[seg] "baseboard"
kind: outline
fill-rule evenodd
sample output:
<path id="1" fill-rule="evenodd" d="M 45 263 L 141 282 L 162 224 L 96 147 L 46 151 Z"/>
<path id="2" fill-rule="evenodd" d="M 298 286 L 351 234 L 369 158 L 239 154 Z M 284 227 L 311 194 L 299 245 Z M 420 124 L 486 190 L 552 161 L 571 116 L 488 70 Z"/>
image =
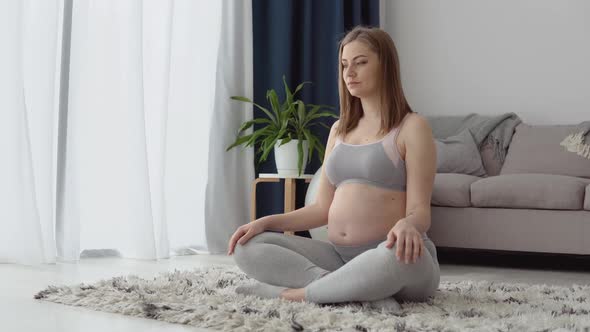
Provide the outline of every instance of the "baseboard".
<path id="1" fill-rule="evenodd" d="M 585 272 L 590 271 L 590 255 L 558 254 L 550 253 L 528 252 L 520 252 L 496 250 L 473 249 L 442 247 L 437 246 L 437 255 L 440 264 L 453 264 L 503 267 L 548 270 L 557 271 L 561 270 Z"/>

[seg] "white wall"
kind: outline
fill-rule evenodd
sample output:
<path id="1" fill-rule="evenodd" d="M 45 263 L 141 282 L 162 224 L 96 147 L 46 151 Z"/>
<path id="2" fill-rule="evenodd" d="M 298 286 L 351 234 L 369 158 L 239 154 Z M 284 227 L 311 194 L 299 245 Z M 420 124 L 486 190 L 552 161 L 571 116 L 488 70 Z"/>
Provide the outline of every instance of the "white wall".
<path id="1" fill-rule="evenodd" d="M 400 57 L 402 81 L 407 98 L 415 111 L 428 115 L 440 114 L 451 115 L 475 112 L 490 115 L 514 111 L 528 124 L 568 124 L 590 119 L 590 1 L 578 0 L 523 0 L 479 1 L 463 0 L 423 1 L 381 0 L 381 25 L 393 38 Z"/>

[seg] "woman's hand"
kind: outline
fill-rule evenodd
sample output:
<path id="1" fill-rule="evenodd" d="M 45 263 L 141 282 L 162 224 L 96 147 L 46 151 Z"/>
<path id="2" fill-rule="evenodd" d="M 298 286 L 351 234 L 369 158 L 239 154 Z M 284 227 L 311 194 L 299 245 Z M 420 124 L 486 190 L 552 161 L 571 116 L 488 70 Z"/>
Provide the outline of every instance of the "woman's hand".
<path id="1" fill-rule="evenodd" d="M 251 238 L 256 235 L 265 231 L 265 222 L 261 218 L 244 225 L 240 226 L 231 237 L 229 243 L 227 256 L 233 254 L 236 243 L 243 245 Z"/>
<path id="2" fill-rule="evenodd" d="M 398 260 L 405 257 L 405 263 L 409 265 L 410 261 L 414 264 L 418 258 L 423 254 L 424 246 L 421 233 L 415 228 L 416 227 L 404 218 L 399 220 L 393 228 L 389 232 L 387 236 L 387 242 L 386 247 L 391 249 L 397 240 L 397 245 L 396 256 Z"/>

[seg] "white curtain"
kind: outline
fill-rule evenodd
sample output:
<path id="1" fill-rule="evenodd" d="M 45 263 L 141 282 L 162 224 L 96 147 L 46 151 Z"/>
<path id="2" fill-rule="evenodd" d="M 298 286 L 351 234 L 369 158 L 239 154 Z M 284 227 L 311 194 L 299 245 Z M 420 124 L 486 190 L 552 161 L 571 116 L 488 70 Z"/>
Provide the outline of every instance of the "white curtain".
<path id="1" fill-rule="evenodd" d="M 251 60 L 235 67 L 234 55 L 221 52 L 251 53 L 251 30 L 243 27 L 244 8 L 249 16 L 251 1 L 162 0 L 75 0 L 73 4 L 69 51 L 68 80 L 67 106 L 57 118 L 55 73 L 59 73 L 60 26 L 50 26 L 48 17 L 34 18 L 26 2 L 13 1 L 2 8 L 2 43 L 17 46 L 27 41 L 22 27 L 31 19 L 42 26 L 31 42 L 35 47 L 29 67 L 20 51 L 0 55 L 1 68 L 10 75 L 1 78 L 0 153 L 11 162 L 0 165 L 0 178 L 5 185 L 0 186 L 0 222 L 9 224 L 0 228 L 0 262 L 34 263 L 55 261 L 56 253 L 60 260 L 77 260 L 82 255 L 118 254 L 128 258 L 154 259 L 207 250 L 205 227 L 205 196 L 211 194 L 210 201 L 228 201 L 223 211 L 209 211 L 206 217 L 215 220 L 226 218 L 228 210 L 239 216 L 248 216 L 248 189 L 254 174 L 252 166 L 253 151 L 225 151 L 239 126 L 252 111 L 240 106 L 242 112 L 230 112 L 222 101 L 235 94 L 251 95 Z M 36 70 L 45 85 L 36 77 L 38 92 L 33 103 L 27 103 L 27 70 Z M 57 122 L 64 124 L 58 130 L 64 134 L 59 146 L 64 157 L 55 161 Z M 54 9 L 54 25 L 61 21 L 60 1 L 50 2 Z M 225 177 L 223 172 L 211 172 L 211 166 L 238 172 Z M 62 170 L 63 177 L 56 185 L 55 167 Z M 235 193 L 210 189 L 220 185 L 232 189 Z M 214 162 L 229 162 L 243 166 L 231 168 Z M 239 28 L 232 28 L 235 17 L 241 17 Z M 43 2 L 35 1 L 36 6 L 49 7 Z"/>
<path id="2" fill-rule="evenodd" d="M 217 63 L 217 75 L 214 104 L 214 114 L 211 118 L 211 122 L 208 177 L 205 215 L 208 250 L 215 254 L 226 253 L 228 241 L 236 228 L 250 221 L 250 196 L 251 184 L 255 177 L 254 162 L 254 153 L 252 148 L 244 149 L 237 147 L 225 153 L 226 148 L 235 141 L 237 131 L 241 124 L 253 117 L 252 105 L 229 100 L 230 95 L 241 95 L 253 100 L 253 61 L 252 8 L 251 1 L 239 1 L 225 0 L 222 12 L 223 17 Z M 252 128 L 247 133 L 252 133 Z"/>
<path id="3" fill-rule="evenodd" d="M 54 220 L 56 140 L 57 102 L 57 91 L 56 77 L 59 72 L 59 48 L 63 3 L 59 1 L 24 1 L 0 1 L 0 41 L 2 49 L 0 53 L 0 152 L 0 169 L 0 262 L 15 262 L 27 264 L 55 262 Z"/>

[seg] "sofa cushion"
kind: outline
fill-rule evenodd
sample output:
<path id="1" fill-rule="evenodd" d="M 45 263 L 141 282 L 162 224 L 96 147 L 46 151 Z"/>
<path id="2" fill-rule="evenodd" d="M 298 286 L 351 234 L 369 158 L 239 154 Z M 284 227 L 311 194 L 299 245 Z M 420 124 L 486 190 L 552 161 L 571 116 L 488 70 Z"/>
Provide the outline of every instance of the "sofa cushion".
<path id="1" fill-rule="evenodd" d="M 586 187 L 585 194 L 585 198 L 584 209 L 590 211 L 590 185 L 589 183 Z"/>
<path id="2" fill-rule="evenodd" d="M 481 178 L 474 176 L 464 174 L 442 173 L 437 173 L 435 177 L 431 202 L 432 205 L 453 207 L 467 207 L 471 206 L 470 199 L 470 185 Z"/>
<path id="3" fill-rule="evenodd" d="M 508 149 L 507 155 L 501 169 L 500 174 L 533 173 L 555 174 L 590 178 L 590 159 L 585 158 L 569 151 L 560 144 L 568 135 L 576 131 L 577 125 L 557 125 L 533 126 L 521 123 L 516 128 Z"/>
<path id="4" fill-rule="evenodd" d="M 583 209 L 585 191 L 587 186 L 587 182 L 579 178 L 561 175 L 539 174 L 514 174 L 510 175 L 500 175 L 479 180 L 471 184 L 471 204 L 476 207 L 491 207 L 537 209 L 578 210 Z"/>
<path id="5" fill-rule="evenodd" d="M 445 138 L 435 140 L 437 152 L 437 173 L 458 173 L 477 176 L 485 176 L 486 174 L 478 148 L 469 129 L 465 129 L 457 135 Z"/>

